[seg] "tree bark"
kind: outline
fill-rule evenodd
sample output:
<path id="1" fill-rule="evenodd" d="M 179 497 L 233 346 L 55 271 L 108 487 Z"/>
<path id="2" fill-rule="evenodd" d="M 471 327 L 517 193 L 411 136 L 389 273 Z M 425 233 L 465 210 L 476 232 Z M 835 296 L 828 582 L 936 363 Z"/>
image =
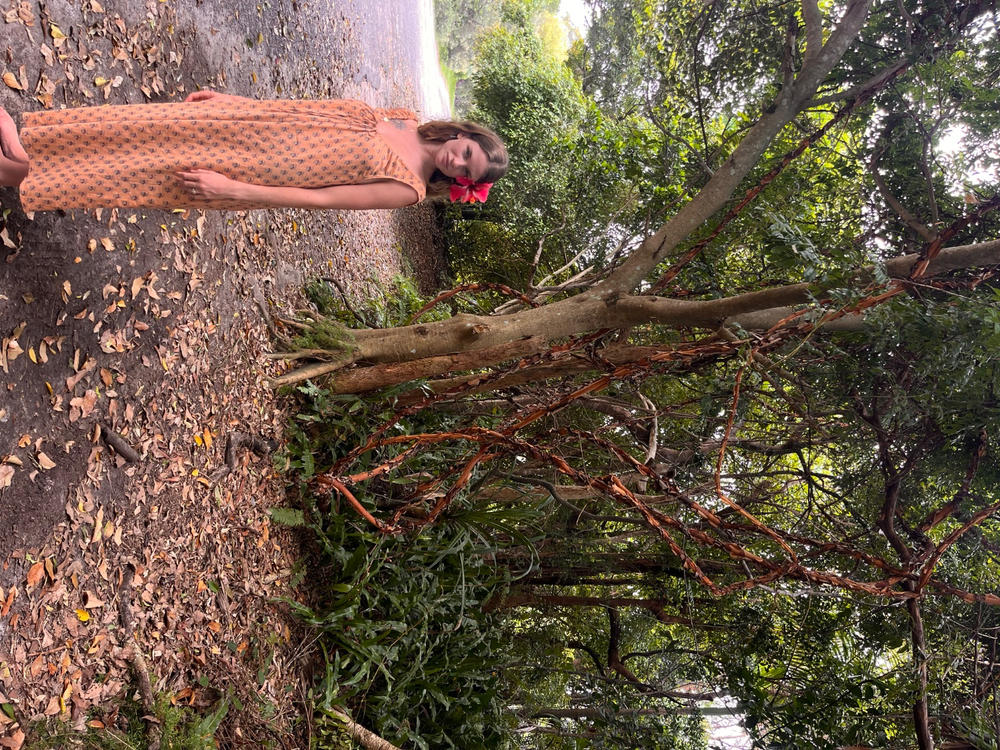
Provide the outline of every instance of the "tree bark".
<path id="1" fill-rule="evenodd" d="M 388 329 L 367 329 L 354 332 L 356 349 L 349 361 L 369 363 L 368 367 L 350 371 L 342 367 L 335 372 L 330 386 L 338 393 L 357 392 L 466 369 L 480 369 L 537 352 L 553 341 L 599 329 L 619 330 L 652 323 L 677 328 L 715 328 L 733 322 L 749 330 L 769 328 L 825 290 L 817 285 L 798 283 L 712 300 L 680 300 L 651 296 L 615 296 L 605 299 L 596 289 L 550 305 L 502 316 L 458 315 L 443 321 Z M 943 250 L 931 264 L 924 276 L 944 273 L 956 269 L 1000 264 L 1000 240 Z M 526 370 L 468 392 L 473 393 L 594 369 L 592 363 L 578 357 Z M 612 365 L 635 361 L 642 349 L 663 351 L 662 347 L 618 347 L 601 353 Z M 885 268 L 891 277 L 905 278 L 919 256 L 913 254 L 888 261 Z M 857 330 L 864 320 L 856 315 L 825 323 L 824 330 Z M 310 365 L 283 375 L 275 384 L 289 383 L 317 375 Z M 431 386 L 441 391 L 482 376 L 471 375 L 437 382 Z M 331 363 L 319 363 L 329 371 Z M 862 282 L 871 272 L 859 276 Z"/>
<path id="2" fill-rule="evenodd" d="M 548 344 L 543 338 L 532 336 L 524 339 L 506 342 L 489 349 L 460 352 L 395 363 L 385 363 L 373 366 L 356 368 L 337 373 L 329 386 L 333 393 L 361 393 L 424 378 L 432 377 L 451 372 L 481 368 L 483 360 L 494 363 L 530 356 L 541 352 L 548 348 Z M 313 375 L 309 372 L 304 372 L 305 368 L 300 368 L 275 379 L 272 383 L 275 387 L 302 382 Z"/>

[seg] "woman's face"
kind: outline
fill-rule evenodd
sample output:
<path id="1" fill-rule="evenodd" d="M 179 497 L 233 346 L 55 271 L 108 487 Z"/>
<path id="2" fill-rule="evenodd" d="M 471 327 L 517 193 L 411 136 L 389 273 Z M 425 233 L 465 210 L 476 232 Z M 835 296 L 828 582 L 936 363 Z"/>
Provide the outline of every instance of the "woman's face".
<path id="1" fill-rule="evenodd" d="M 462 177 L 478 183 L 486 173 L 489 162 L 487 157 L 481 146 L 474 140 L 461 132 L 456 138 L 446 141 L 438 151 L 436 161 L 436 168 L 448 177 L 455 178 Z"/>

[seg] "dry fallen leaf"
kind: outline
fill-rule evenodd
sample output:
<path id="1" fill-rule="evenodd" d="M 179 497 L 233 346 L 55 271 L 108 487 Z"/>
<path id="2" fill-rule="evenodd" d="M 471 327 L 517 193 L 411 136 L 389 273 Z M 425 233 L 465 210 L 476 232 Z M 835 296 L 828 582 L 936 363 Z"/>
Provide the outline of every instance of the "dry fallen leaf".
<path id="1" fill-rule="evenodd" d="M 20 730 L 15 730 L 11 736 L 0 738 L 0 746 L 1 746 L 10 750 L 19 750 L 22 748 L 25 738 L 25 733 Z"/>
<path id="2" fill-rule="evenodd" d="M 38 464 L 42 469 L 49 470 L 55 468 L 56 464 L 43 452 L 39 452 L 37 456 Z"/>
<path id="3" fill-rule="evenodd" d="M 89 416 L 95 407 L 97 399 L 97 393 L 93 390 L 87 390 L 83 397 L 76 397 L 70 400 L 71 406 L 81 409 L 81 416 L 85 418 Z"/>
<path id="4" fill-rule="evenodd" d="M 19 355 L 23 353 L 23 351 L 16 339 L 10 341 L 7 346 L 6 353 L 8 361 L 14 361 Z"/>
<path id="5" fill-rule="evenodd" d="M 0 490 L 10 486 L 15 472 L 14 468 L 7 464 L 0 465 Z"/>
<path id="6" fill-rule="evenodd" d="M 15 75 L 11 72 L 8 71 L 3 73 L 2 79 L 5 84 L 9 87 L 16 90 L 23 90 L 22 86 Z"/>
<path id="7" fill-rule="evenodd" d="M 32 565 L 27 576 L 27 583 L 29 587 L 34 587 L 40 584 L 44 580 L 45 574 L 44 563 L 40 561 Z"/>

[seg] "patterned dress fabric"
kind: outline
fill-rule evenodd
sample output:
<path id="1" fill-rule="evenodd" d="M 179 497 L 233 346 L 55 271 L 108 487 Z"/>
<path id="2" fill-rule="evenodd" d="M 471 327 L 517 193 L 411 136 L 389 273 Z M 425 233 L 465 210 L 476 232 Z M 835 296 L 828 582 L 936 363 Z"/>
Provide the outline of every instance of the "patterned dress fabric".
<path id="1" fill-rule="evenodd" d="M 201 168 L 212 170 L 239 181 L 261 185 L 311 188 L 392 179 L 413 187 L 421 201 L 425 195 L 425 182 L 408 168 L 376 131 L 376 124 L 382 119 L 417 119 L 413 112 L 403 109 L 377 109 L 355 100 L 314 101 L 219 99 L 199 102 L 90 107 L 25 113 L 21 138 L 30 158 L 30 172 L 19 189 L 25 211 L 109 207 L 241 209 L 259 206 L 230 200 L 207 200 L 186 192 L 175 172 Z"/>

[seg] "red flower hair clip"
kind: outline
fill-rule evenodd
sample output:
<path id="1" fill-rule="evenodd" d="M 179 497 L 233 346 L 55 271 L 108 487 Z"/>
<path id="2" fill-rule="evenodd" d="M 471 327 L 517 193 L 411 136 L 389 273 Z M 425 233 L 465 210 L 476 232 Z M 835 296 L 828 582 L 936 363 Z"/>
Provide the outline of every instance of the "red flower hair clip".
<path id="1" fill-rule="evenodd" d="M 486 202 L 492 183 L 476 183 L 469 179 L 462 177 L 457 177 L 450 188 L 449 197 L 452 202 L 465 202 L 469 203 L 482 202 Z"/>

